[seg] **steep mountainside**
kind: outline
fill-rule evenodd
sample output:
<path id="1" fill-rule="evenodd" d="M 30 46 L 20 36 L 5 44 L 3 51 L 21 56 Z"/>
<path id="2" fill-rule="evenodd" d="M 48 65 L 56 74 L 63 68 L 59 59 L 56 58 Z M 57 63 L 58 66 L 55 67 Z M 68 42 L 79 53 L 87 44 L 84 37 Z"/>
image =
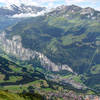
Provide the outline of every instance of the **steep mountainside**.
<path id="1" fill-rule="evenodd" d="M 18 94 L 10 93 L 7 91 L 0 91 L 0 100 L 43 100 L 44 99 L 41 95 L 37 94 Z"/>
<path id="2" fill-rule="evenodd" d="M 67 65 L 57 65 L 48 59 L 46 56 L 39 52 L 28 49 L 23 48 L 21 41 L 21 37 L 19 36 L 15 36 L 11 39 L 13 40 L 10 40 L 5 37 L 6 33 L 4 31 L 0 36 L 0 38 L 1 46 L 6 53 L 11 54 L 17 57 L 21 60 L 27 61 L 32 60 L 37 58 L 40 62 L 42 66 L 46 69 L 50 71 L 57 71 L 66 70 L 73 73 L 73 70 Z"/>
<path id="3" fill-rule="evenodd" d="M 0 31 L 7 29 L 6 28 L 14 25 L 18 22 L 22 20 L 23 19 L 13 18 L 9 18 L 6 16 L 0 16 Z"/>
<path id="4" fill-rule="evenodd" d="M 0 16 L 11 16 L 15 15 L 19 14 L 17 15 L 22 14 L 30 14 L 28 13 L 33 14 L 37 14 L 37 13 L 45 10 L 47 8 L 43 7 L 39 7 L 27 5 L 22 4 L 19 6 L 12 4 L 14 5 L 10 5 L 9 7 L 1 7 L 0 10 Z"/>
<path id="5" fill-rule="evenodd" d="M 81 8 L 81 7 L 75 5 L 67 6 L 61 5 L 63 6 L 60 6 L 48 13 L 49 16 L 56 16 L 56 17 L 58 16 L 62 16 L 67 18 L 72 19 L 74 18 L 74 20 L 76 16 L 77 20 L 79 18 L 84 19 L 88 19 L 95 20 L 100 18 L 100 11 L 96 11 L 95 9 L 89 7 L 85 8 Z"/>
<path id="6" fill-rule="evenodd" d="M 1 57 L 0 55 L 0 90 L 4 90 L 5 91 L 0 91 L 0 100 L 16 100 L 13 98 L 17 98 L 19 100 L 35 100 L 37 98 L 36 100 L 45 100 L 46 97 L 47 99 L 46 100 L 51 100 L 51 99 L 55 100 L 59 98 L 60 99 L 66 98 L 64 99 L 69 100 L 73 100 L 73 98 L 77 98 L 77 99 L 81 98 L 85 98 L 89 95 L 86 94 L 90 94 L 92 96 L 93 93 L 95 95 L 91 98 L 94 98 L 96 93 L 89 89 L 78 89 L 69 84 L 64 83 L 64 85 L 58 82 L 57 83 L 58 77 L 57 79 L 53 78 L 58 76 L 54 76 L 52 72 L 49 74 L 53 76 L 50 76 L 48 77 L 53 77 L 51 81 L 50 79 L 45 77 L 47 76 L 42 73 L 45 73 L 43 69 L 35 67 L 32 65 L 26 64 L 25 66 L 25 62 L 23 62 L 23 66 L 18 65 L 22 63 L 22 60 L 19 64 L 18 60 L 16 65 L 16 63 L 9 60 L 8 60 L 7 56 Z M 68 77 L 65 78 L 60 76 L 63 82 L 68 80 L 64 80 Z M 70 82 L 71 80 L 74 84 L 74 80 L 73 82 L 70 78 Z M 79 85 L 81 84 L 77 83 L 79 87 Z M 17 94 L 13 94 L 15 93 L 19 93 Z M 38 95 L 41 94 L 42 96 Z M 14 93 L 10 93 L 11 92 L 12 92 Z M 57 81 L 54 81 L 55 80 Z M 38 93 L 40 94 L 37 94 Z"/>
<path id="7" fill-rule="evenodd" d="M 16 24 L 18 22 L 26 18 L 27 20 L 27 17 L 31 17 L 36 16 L 43 14 L 44 14 L 44 13 L 46 9 L 45 7 L 39 7 L 28 5 L 26 5 L 22 4 L 18 6 L 13 4 L 14 5 L 12 5 L 5 7 L 0 7 L 0 31 L 5 30 L 8 26 L 12 26 Z"/>
<path id="8" fill-rule="evenodd" d="M 23 47 L 29 49 L 34 50 L 43 54 L 49 59 L 53 62 L 58 65 L 68 65 L 73 71 L 81 76 L 83 82 L 88 86 L 95 89 L 95 90 L 100 91 L 100 80 L 99 76 L 100 74 L 100 70 L 99 65 L 100 67 L 100 60 L 99 62 L 100 56 L 100 27 L 99 29 L 100 23 L 100 12 L 95 10 L 91 8 L 81 8 L 74 5 L 70 6 L 64 6 L 58 7 L 44 16 L 40 16 L 35 18 L 31 18 L 20 22 L 8 30 L 6 30 L 7 36 L 7 38 L 12 39 L 13 36 L 17 35 L 21 36 L 22 41 L 21 39 L 22 45 Z"/>

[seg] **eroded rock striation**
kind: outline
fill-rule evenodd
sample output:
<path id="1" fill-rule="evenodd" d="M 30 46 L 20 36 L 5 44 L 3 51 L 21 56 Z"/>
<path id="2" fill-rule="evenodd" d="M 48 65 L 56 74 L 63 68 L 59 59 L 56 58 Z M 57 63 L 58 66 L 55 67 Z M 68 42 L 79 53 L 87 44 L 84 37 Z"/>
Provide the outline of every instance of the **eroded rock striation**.
<path id="1" fill-rule="evenodd" d="M 69 71 L 73 73 L 73 70 L 67 65 L 61 65 L 59 66 L 54 63 L 43 54 L 39 52 L 33 50 L 27 49 L 23 47 L 21 41 L 21 37 L 17 35 L 13 36 L 13 38 L 11 40 L 6 38 L 5 35 L 7 34 L 4 32 L 3 31 L 1 35 L 0 33 L 0 39 L 1 45 L 4 51 L 8 54 L 10 54 L 20 59 L 21 60 L 25 60 L 23 61 L 34 59 L 36 56 L 38 58 L 40 62 L 43 67 L 44 68 L 48 70 L 54 71 L 58 71 L 65 70 Z"/>

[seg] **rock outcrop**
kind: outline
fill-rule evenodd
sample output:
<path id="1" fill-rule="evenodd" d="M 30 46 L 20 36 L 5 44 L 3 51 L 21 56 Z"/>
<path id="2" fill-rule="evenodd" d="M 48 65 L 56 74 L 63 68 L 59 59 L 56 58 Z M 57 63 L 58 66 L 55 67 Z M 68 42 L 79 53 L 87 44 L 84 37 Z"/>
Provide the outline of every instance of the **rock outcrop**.
<path id="1" fill-rule="evenodd" d="M 54 63 L 43 54 L 39 52 L 32 50 L 24 48 L 23 47 L 21 41 L 21 37 L 17 35 L 16 36 L 12 36 L 14 37 L 10 40 L 5 37 L 6 33 L 4 31 L 1 35 L 0 33 L 0 39 L 1 45 L 4 51 L 8 54 L 10 54 L 20 59 L 21 60 L 27 61 L 28 60 L 34 59 L 36 56 L 38 58 L 41 64 L 45 69 L 53 71 L 58 71 L 65 70 L 69 71 L 73 73 L 73 70 L 67 65 L 63 65 L 59 66 Z"/>

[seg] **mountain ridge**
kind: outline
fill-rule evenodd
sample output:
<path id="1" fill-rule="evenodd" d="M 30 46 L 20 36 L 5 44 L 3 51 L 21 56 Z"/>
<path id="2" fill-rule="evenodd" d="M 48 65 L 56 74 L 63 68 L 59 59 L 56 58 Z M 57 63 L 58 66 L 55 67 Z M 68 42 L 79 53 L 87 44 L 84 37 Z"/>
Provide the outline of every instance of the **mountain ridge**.
<path id="1" fill-rule="evenodd" d="M 62 10 L 63 12 L 66 11 L 64 12 L 69 12 L 73 13 L 78 12 L 82 15 L 87 15 L 88 14 L 87 18 L 88 17 L 89 17 L 93 16 L 93 18 L 94 20 L 95 18 L 94 19 L 95 15 L 94 17 L 93 14 L 94 12 L 99 14 L 97 15 L 100 16 L 100 11 L 96 10 L 93 8 L 89 7 L 83 8 L 76 5 L 62 5 L 55 8 L 47 9 L 49 8 L 44 7 L 40 7 L 36 6 L 28 5 L 21 4 L 17 6 L 18 5 L 12 4 L 14 5 L 10 5 L 9 7 L 4 6 L 6 7 L 0 7 L 0 15 L 8 16 L 19 17 L 33 17 L 43 15 L 47 13 L 50 15 L 52 13 L 56 11 L 58 12 Z M 27 15 L 28 16 L 25 15 L 26 13 Z M 68 16 L 67 14 L 66 16 Z"/>
<path id="2" fill-rule="evenodd" d="M 80 16 L 82 18 L 89 19 L 93 19 L 91 20 L 100 18 L 100 11 L 94 9 L 90 7 L 83 8 L 75 5 L 68 5 L 70 6 L 62 5 L 64 6 L 59 6 L 54 9 L 50 12 L 49 11 L 48 16 L 62 16 L 68 18 L 72 17 L 72 18 L 76 16 L 76 17 Z"/>
<path id="3" fill-rule="evenodd" d="M 26 14 L 30 14 L 31 16 L 34 15 L 34 16 L 41 12 L 46 10 L 46 8 L 44 7 L 39 7 L 26 5 L 22 4 L 19 6 L 18 6 L 14 4 L 12 5 L 11 5 L 8 7 L 1 7 L 0 10 L 0 16 L 10 16 L 17 17 L 17 15 L 19 15 L 24 14 L 22 15 Z M 25 17 L 25 16 L 24 15 L 24 17 Z M 28 17 L 28 16 L 27 15 L 27 17 Z"/>

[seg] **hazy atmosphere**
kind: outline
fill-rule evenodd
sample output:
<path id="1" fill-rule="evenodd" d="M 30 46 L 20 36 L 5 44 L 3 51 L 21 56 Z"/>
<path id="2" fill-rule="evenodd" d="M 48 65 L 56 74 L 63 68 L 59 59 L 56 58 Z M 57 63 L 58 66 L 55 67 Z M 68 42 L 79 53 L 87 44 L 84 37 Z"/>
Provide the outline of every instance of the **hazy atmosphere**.
<path id="1" fill-rule="evenodd" d="M 0 100 L 100 100 L 100 1 L 98 0 L 0 0 Z"/>
<path id="2" fill-rule="evenodd" d="M 90 7 L 94 8 L 98 10 L 100 10 L 100 1 L 98 0 L 0 0 L 0 6 L 10 5 L 13 4 L 20 5 L 22 3 L 28 5 L 44 6 L 51 8 L 53 7 L 53 8 L 60 5 L 73 5 L 71 4 L 77 5 L 83 7 Z"/>

